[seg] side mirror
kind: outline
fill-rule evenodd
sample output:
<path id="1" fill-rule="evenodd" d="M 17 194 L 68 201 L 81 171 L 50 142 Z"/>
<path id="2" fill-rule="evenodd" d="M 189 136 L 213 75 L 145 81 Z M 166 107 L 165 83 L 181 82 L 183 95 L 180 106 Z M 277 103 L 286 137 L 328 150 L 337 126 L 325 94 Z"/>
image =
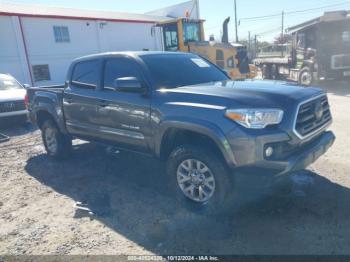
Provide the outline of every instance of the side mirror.
<path id="1" fill-rule="evenodd" d="M 23 86 L 26 90 L 27 89 L 31 87 L 29 84 L 23 84 Z"/>
<path id="2" fill-rule="evenodd" d="M 133 92 L 142 92 L 144 89 L 140 81 L 135 77 L 121 77 L 123 78 L 119 78 L 115 79 L 114 84 L 114 88 L 116 91 Z"/>

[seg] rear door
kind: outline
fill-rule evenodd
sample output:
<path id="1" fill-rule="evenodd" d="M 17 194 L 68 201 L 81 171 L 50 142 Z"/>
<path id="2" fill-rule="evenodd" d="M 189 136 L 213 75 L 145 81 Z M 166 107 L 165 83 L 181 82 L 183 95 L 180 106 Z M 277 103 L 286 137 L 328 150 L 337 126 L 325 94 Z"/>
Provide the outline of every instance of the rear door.
<path id="1" fill-rule="evenodd" d="M 98 126 L 96 126 L 96 119 L 97 115 L 96 108 L 97 98 L 96 93 L 100 85 L 101 65 L 101 59 L 93 59 L 79 62 L 74 65 L 72 70 L 71 79 L 70 79 L 67 87 L 64 92 L 63 102 L 63 106 L 67 129 L 72 134 L 87 137 L 96 137 L 98 134 Z"/>
<path id="2" fill-rule="evenodd" d="M 133 58 L 122 56 L 107 59 L 104 61 L 103 82 L 100 89 L 97 94 L 98 98 L 97 111 L 98 116 L 97 121 L 104 138 L 109 141 L 113 141 L 119 146 L 123 148 L 140 151 L 148 151 L 151 136 L 150 123 L 150 109 L 151 99 L 149 94 L 149 90 L 142 72 L 142 67 Z M 122 91 L 117 91 L 113 88 L 113 84 L 116 79 L 124 77 L 135 77 L 140 81 L 144 88 L 144 92 L 140 93 Z"/>

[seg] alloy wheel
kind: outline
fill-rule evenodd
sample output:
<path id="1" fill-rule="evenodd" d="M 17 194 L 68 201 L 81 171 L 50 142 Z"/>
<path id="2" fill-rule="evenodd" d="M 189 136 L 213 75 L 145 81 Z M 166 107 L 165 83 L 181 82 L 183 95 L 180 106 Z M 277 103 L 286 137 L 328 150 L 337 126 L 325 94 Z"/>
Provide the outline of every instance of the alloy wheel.
<path id="1" fill-rule="evenodd" d="M 207 165 L 200 161 L 196 159 L 186 159 L 180 163 L 177 169 L 177 179 L 178 185 L 186 197 L 194 201 L 204 203 L 208 201 L 213 195 L 215 191 L 215 178 L 212 172 Z"/>

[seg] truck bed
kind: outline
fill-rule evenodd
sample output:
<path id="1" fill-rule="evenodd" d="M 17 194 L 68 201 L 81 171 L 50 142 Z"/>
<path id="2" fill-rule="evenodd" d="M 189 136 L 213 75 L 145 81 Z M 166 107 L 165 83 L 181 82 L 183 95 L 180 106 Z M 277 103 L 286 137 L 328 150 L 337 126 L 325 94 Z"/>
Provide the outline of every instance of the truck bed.
<path id="1" fill-rule="evenodd" d="M 45 91 L 63 91 L 64 87 L 64 85 L 49 85 L 51 86 L 46 86 L 32 87 L 28 88 L 28 90 L 32 89 L 38 91 L 38 90 Z"/>
<path id="2" fill-rule="evenodd" d="M 61 111 L 56 109 L 63 109 L 63 101 L 64 85 L 52 85 L 50 86 L 44 86 L 28 88 L 27 93 L 29 103 L 28 106 L 29 116 L 32 122 L 36 122 L 37 110 L 40 111 L 43 106 L 46 111 L 50 112 L 51 116 L 55 119 L 56 123 L 60 126 L 61 130 L 65 130 L 65 125 L 63 115 L 59 113 Z M 33 111 L 33 108 L 37 109 Z"/>
<path id="3" fill-rule="evenodd" d="M 27 93 L 29 101 L 33 101 L 33 99 L 35 95 L 35 93 L 39 92 L 43 92 L 54 93 L 59 97 L 62 97 L 62 94 L 64 90 L 64 85 L 50 85 L 52 86 L 48 86 L 32 87 L 27 89 Z"/>

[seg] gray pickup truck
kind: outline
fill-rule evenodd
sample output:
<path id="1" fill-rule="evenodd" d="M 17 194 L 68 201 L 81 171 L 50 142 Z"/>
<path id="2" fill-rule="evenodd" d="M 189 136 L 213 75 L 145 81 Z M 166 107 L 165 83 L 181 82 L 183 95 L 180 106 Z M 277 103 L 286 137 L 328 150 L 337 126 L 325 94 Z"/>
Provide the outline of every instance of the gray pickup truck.
<path id="1" fill-rule="evenodd" d="M 332 122 L 331 112 L 326 94 L 319 88 L 306 88 L 282 82 L 264 81 L 231 81 L 228 76 L 213 64 L 193 54 L 164 52 L 118 52 L 93 55 L 77 59 L 70 66 L 64 87 L 28 88 L 30 118 L 41 129 L 43 141 L 48 155 L 57 158 L 67 157 L 72 147 L 72 139 L 77 138 L 106 144 L 156 157 L 167 162 L 167 175 L 177 198 L 196 207 L 211 210 L 218 210 L 229 202 L 235 190 L 231 181 L 236 169 L 258 170 L 260 175 L 266 174 L 272 177 L 280 177 L 304 168 L 313 162 L 333 144 L 335 137 L 332 132 L 326 130 Z"/>

